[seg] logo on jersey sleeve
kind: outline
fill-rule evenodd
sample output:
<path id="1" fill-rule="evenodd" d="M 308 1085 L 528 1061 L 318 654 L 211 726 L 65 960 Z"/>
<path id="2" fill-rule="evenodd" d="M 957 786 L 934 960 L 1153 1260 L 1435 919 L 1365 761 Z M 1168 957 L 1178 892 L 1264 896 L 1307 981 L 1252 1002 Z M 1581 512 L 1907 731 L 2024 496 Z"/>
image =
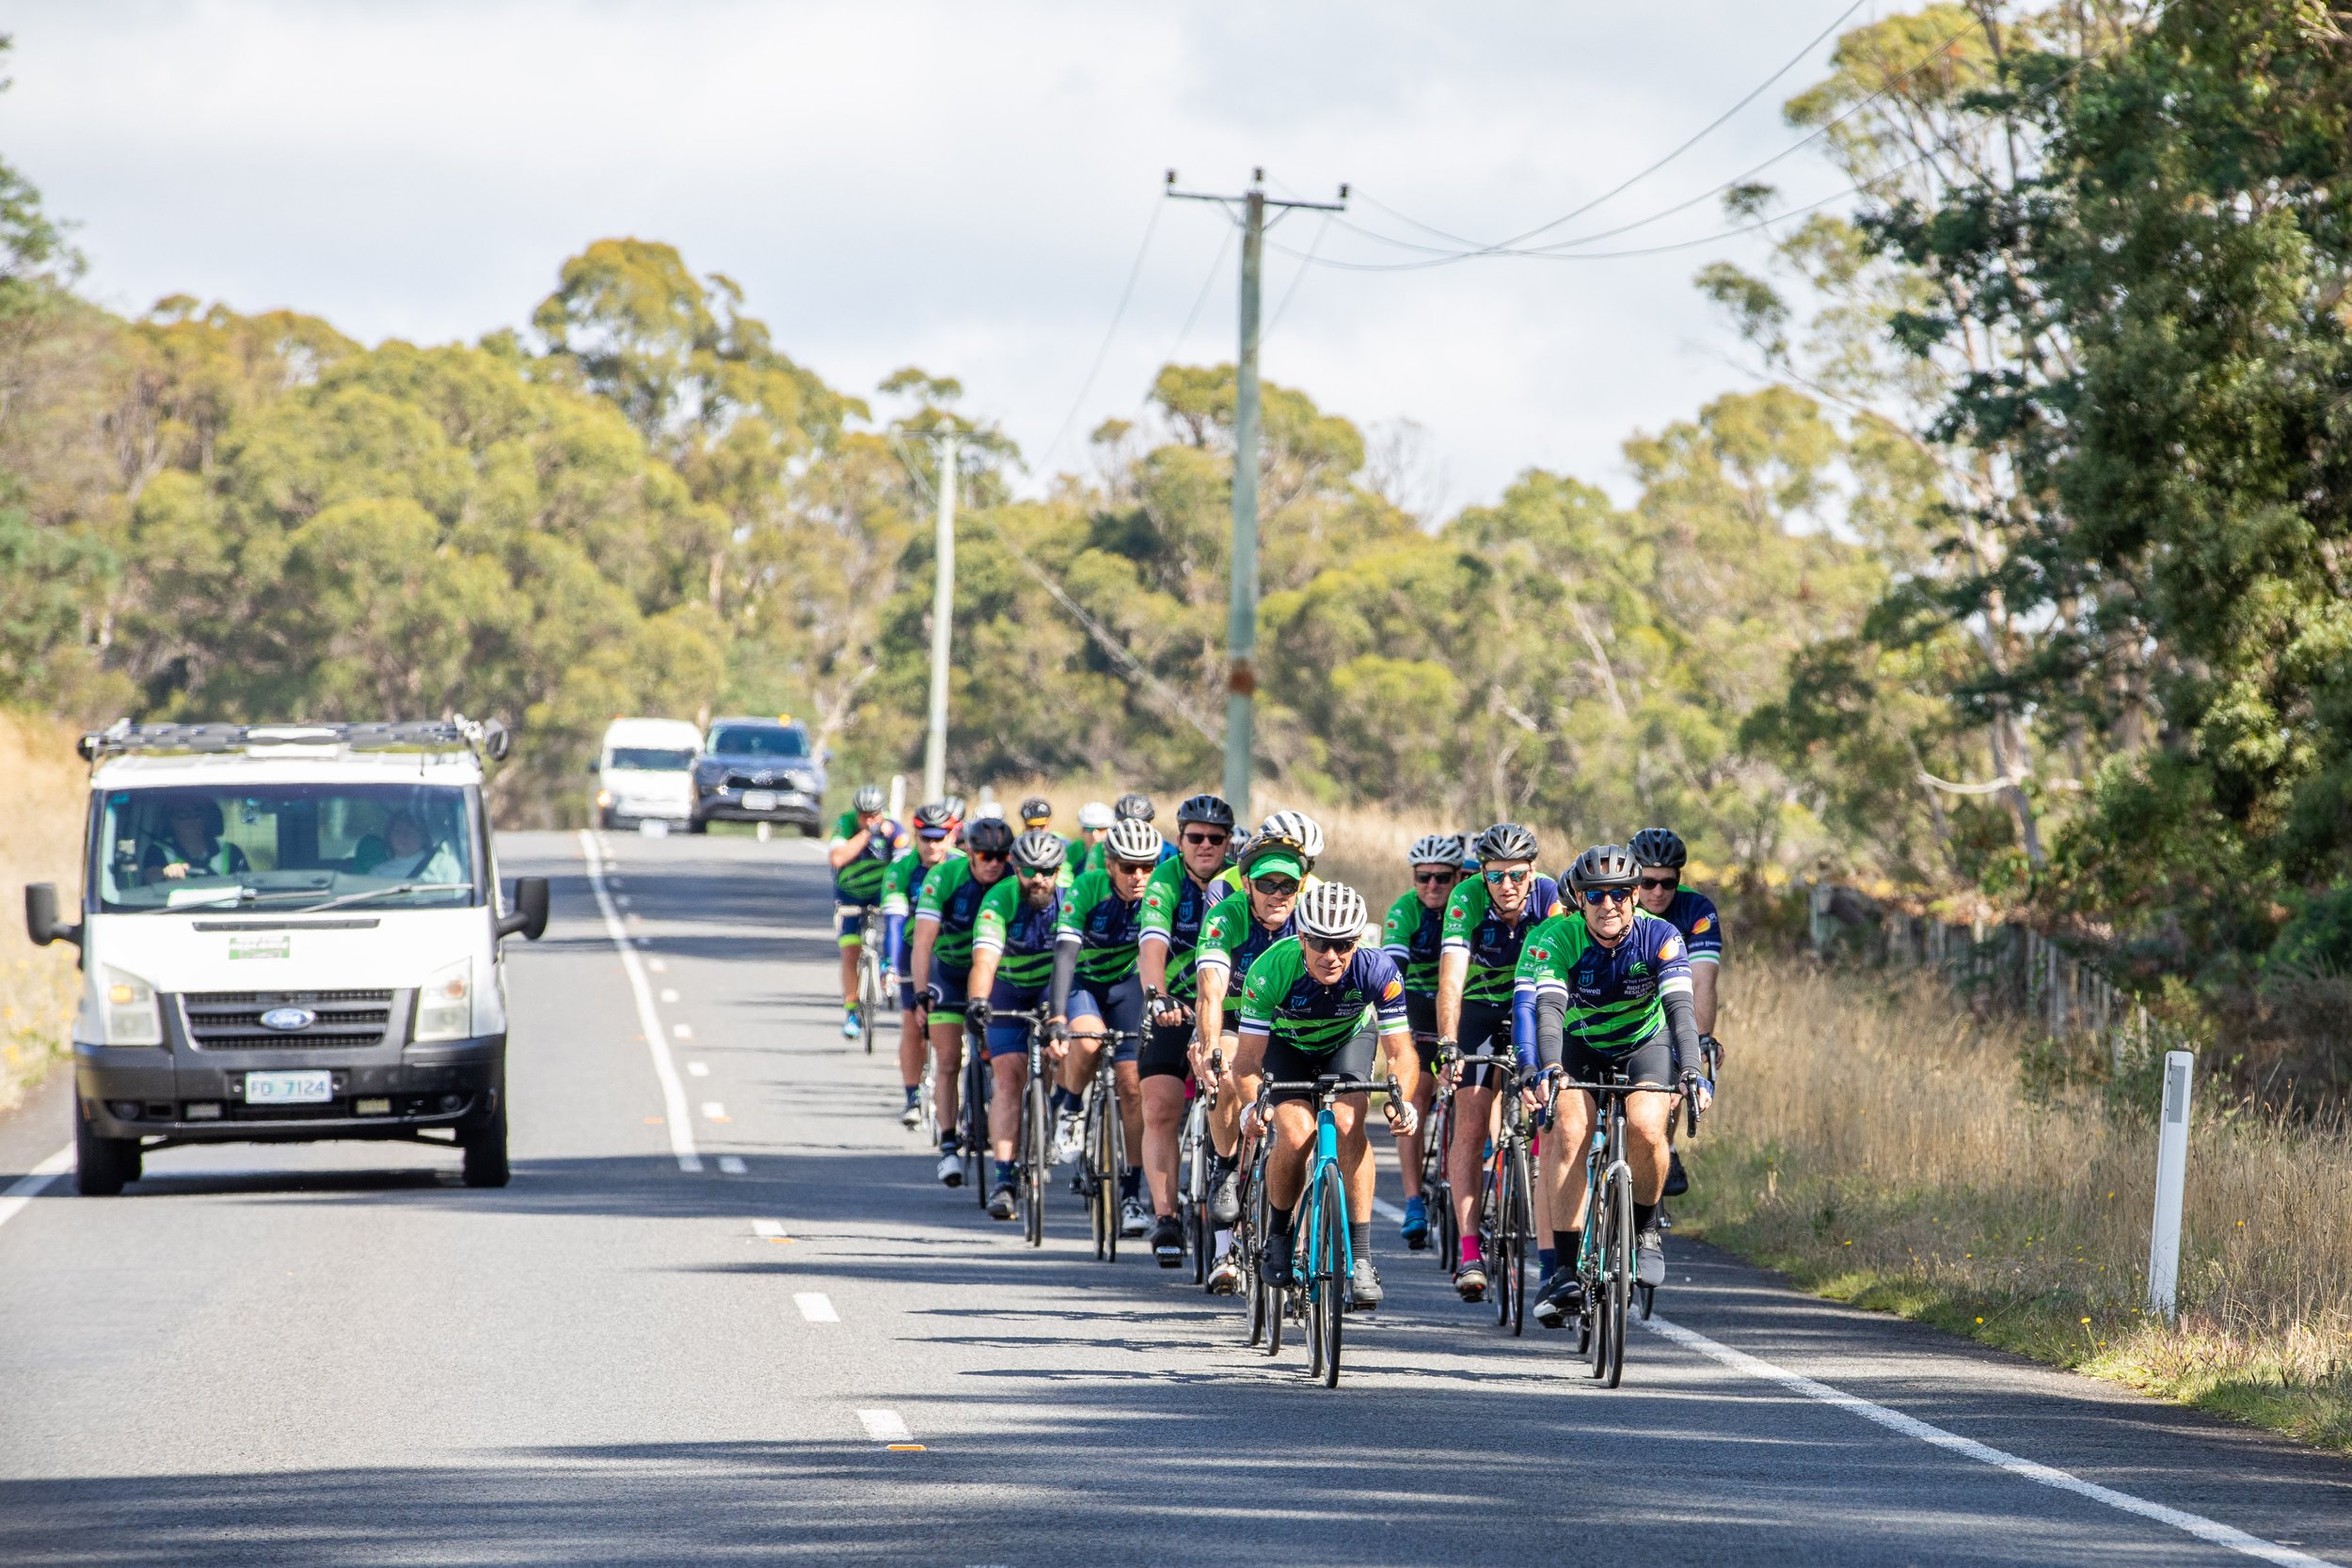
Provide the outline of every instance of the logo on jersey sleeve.
<path id="1" fill-rule="evenodd" d="M 1713 927 L 1714 921 L 1712 917 L 1702 915 L 1694 922 L 1692 928 L 1692 935 L 1704 934 Z"/>
<path id="2" fill-rule="evenodd" d="M 1530 949 L 1530 956 L 1533 960 L 1538 962 L 1549 961 L 1551 955 L 1547 948 L 1540 946 Z"/>
<path id="3" fill-rule="evenodd" d="M 1659 957 L 1661 961 L 1670 962 L 1681 956 L 1681 945 L 1678 937 L 1670 935 L 1661 942 L 1659 950 Z"/>
<path id="4" fill-rule="evenodd" d="M 1403 994 L 1402 979 L 1391 978 L 1387 984 L 1381 994 L 1383 1001 L 1394 1001 Z"/>

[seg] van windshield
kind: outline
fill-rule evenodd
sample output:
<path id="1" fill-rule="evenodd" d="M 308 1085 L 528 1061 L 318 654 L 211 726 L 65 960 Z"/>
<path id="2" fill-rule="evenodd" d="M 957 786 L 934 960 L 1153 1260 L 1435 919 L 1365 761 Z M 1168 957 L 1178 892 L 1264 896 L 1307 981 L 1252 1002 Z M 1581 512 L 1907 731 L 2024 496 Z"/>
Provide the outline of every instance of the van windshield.
<path id="1" fill-rule="evenodd" d="M 640 747 L 616 747 L 612 750 L 608 766 L 613 768 L 656 771 L 685 771 L 691 768 L 696 754 L 692 750 Z"/>
<path id="2" fill-rule="evenodd" d="M 88 876 L 102 911 L 122 912 L 254 904 L 287 911 L 343 901 L 376 908 L 451 907 L 480 898 L 474 850 L 476 830 L 467 790 L 456 786 L 393 784 L 291 784 L 250 786 L 227 784 L 119 789 L 104 792 Z"/>
<path id="3" fill-rule="evenodd" d="M 799 759 L 808 755 L 806 735 L 795 728 L 781 726 L 745 726 L 725 727 L 713 733 L 707 744 L 707 751 L 713 754 Z"/>

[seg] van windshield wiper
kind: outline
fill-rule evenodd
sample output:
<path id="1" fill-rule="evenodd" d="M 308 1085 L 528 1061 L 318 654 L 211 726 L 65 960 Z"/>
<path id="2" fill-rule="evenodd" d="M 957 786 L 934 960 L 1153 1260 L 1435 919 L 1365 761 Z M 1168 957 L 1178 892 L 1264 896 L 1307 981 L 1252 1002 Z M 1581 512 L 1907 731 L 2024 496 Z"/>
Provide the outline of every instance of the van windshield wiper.
<path id="1" fill-rule="evenodd" d="M 363 890 L 342 895 L 311 907 L 314 911 L 342 907 L 373 899 L 425 891 L 441 892 L 470 892 L 469 884 L 452 883 L 407 882 L 380 888 Z"/>
<path id="2" fill-rule="evenodd" d="M 197 913 L 226 908 L 242 908 L 261 903 L 319 896 L 326 888 L 258 890 L 246 885 L 233 889 L 202 890 L 221 895 L 117 911 L 143 915 L 162 913 Z M 409 882 L 358 891 L 327 899 L 295 913 L 327 910 L 373 899 L 424 891 L 469 892 L 467 883 Z"/>

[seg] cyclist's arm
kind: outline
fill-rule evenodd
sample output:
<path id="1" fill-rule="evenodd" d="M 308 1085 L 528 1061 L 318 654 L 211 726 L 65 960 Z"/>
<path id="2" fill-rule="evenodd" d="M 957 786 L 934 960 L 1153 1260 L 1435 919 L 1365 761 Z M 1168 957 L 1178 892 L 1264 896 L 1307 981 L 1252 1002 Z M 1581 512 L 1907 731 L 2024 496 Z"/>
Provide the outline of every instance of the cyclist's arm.
<path id="1" fill-rule="evenodd" d="M 985 999 L 989 994 L 1000 962 L 1000 950 L 996 947 L 976 945 L 966 981 L 966 993 L 971 998 Z"/>
<path id="2" fill-rule="evenodd" d="M 1166 972 L 1170 942 L 1167 935 L 1155 930 L 1144 930 L 1139 937 L 1137 967 L 1142 988 L 1146 993 L 1166 994 Z"/>
<path id="3" fill-rule="evenodd" d="M 1076 932 L 1063 931 L 1057 935 L 1050 990 L 1050 1011 L 1053 1018 L 1067 1020 L 1070 994 L 1074 977 L 1075 965 L 1083 940 Z"/>
<path id="4" fill-rule="evenodd" d="M 1196 970 L 1195 1011 L 1199 1023 L 1199 1037 L 1204 1047 L 1215 1048 L 1222 1031 L 1224 1006 L 1230 980 L 1230 970 L 1221 964 L 1204 964 Z"/>
<path id="5" fill-rule="evenodd" d="M 1540 1026 L 1538 1012 L 1538 987 L 1531 980 L 1523 980 L 1514 988 L 1512 1012 L 1512 1032 L 1517 1058 L 1522 1068 L 1533 1068 L 1538 1060 Z"/>
<path id="6" fill-rule="evenodd" d="M 1565 990 L 1546 990 L 1537 991 L 1534 1001 L 1536 1049 L 1541 1064 L 1547 1069 L 1560 1067 L 1565 1050 L 1565 1020 L 1568 999 Z"/>
<path id="7" fill-rule="evenodd" d="M 1470 960 L 1468 950 L 1450 947 L 1441 951 L 1438 962 L 1438 982 L 1437 997 L 1437 1021 L 1439 1037 L 1450 1039 L 1458 1038 L 1463 994 Z"/>
<path id="8" fill-rule="evenodd" d="M 865 849 L 871 836 L 869 829 L 862 828 L 847 839 L 836 838 L 828 848 L 828 857 L 831 867 L 837 871 Z"/>
<path id="9" fill-rule="evenodd" d="M 1235 1080 L 1245 1106 L 1256 1099 L 1263 1070 L 1263 1058 L 1270 1035 L 1262 1029 L 1254 1031 L 1245 1028 L 1240 1034 L 1232 1066 Z"/>
<path id="10" fill-rule="evenodd" d="M 907 916 L 903 911 L 886 913 L 884 917 L 883 947 L 885 968 L 896 972 L 904 949 L 903 943 Z"/>
<path id="11" fill-rule="evenodd" d="M 915 934 L 910 968 L 911 980 L 916 994 L 920 996 L 930 982 L 930 960 L 940 923 L 937 915 L 926 911 L 917 914 L 915 925 Z"/>
<path id="12" fill-rule="evenodd" d="M 1677 1073 L 1685 1070 L 1704 1074 L 1706 1069 L 1700 1053 L 1693 1016 L 1693 999 L 1689 990 L 1677 988 L 1669 980 L 1661 998 Z"/>
<path id="13" fill-rule="evenodd" d="M 1717 1018 L 1716 990 L 1720 964 L 1693 957 L 1692 966 L 1693 1025 L 1699 1035 L 1712 1035 Z"/>
<path id="14" fill-rule="evenodd" d="M 1406 1103 L 1412 1103 L 1420 1086 L 1421 1068 L 1418 1053 L 1414 1048 L 1409 1028 L 1391 1027 L 1384 1024 L 1380 1036 L 1391 1073 L 1397 1080 L 1399 1096 Z"/>

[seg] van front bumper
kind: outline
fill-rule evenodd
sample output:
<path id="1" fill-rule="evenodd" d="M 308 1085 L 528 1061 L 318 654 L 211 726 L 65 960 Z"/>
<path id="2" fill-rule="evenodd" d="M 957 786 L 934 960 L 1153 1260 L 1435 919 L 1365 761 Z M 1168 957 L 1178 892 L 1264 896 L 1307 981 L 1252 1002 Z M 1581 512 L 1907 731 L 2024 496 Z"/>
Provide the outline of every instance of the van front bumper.
<path id="1" fill-rule="evenodd" d="M 208 1051 L 74 1045 L 76 1092 L 86 1117 L 99 1136 L 190 1142 L 285 1141 L 356 1138 L 405 1138 L 424 1130 L 469 1131 L 491 1119 L 502 1098 L 506 1036 L 502 1034 L 431 1044 L 347 1050 Z M 247 1105 L 243 1095 L 247 1072 L 323 1070 L 330 1074 L 331 1097 L 325 1102 L 295 1105 Z"/>

